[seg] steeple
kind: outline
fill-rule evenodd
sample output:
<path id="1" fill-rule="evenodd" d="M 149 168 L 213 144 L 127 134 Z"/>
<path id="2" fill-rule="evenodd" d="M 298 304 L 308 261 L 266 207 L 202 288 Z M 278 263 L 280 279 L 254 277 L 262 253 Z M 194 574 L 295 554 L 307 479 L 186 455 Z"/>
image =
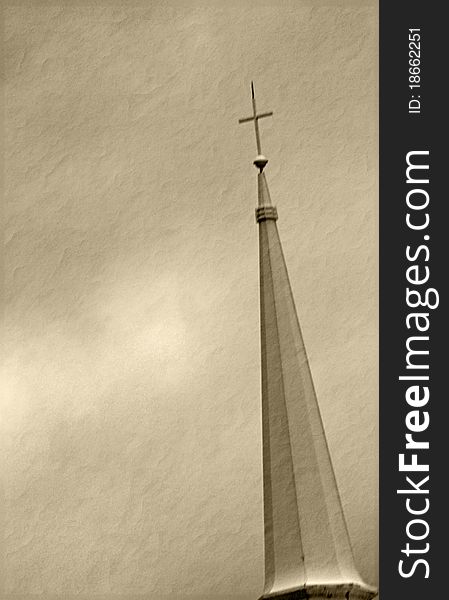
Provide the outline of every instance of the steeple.
<path id="1" fill-rule="evenodd" d="M 265 584 L 263 597 L 290 600 L 309 598 L 320 600 L 326 598 L 369 600 L 376 592 L 363 583 L 355 568 L 350 542 L 300 327 L 276 223 L 278 216 L 276 207 L 272 205 L 264 170 L 268 160 L 262 155 L 258 120 L 274 113 L 257 113 L 253 83 L 251 84 L 253 115 L 238 122 L 254 121 L 258 154 L 254 162 L 258 172 L 258 205 L 256 215 L 259 231 L 262 401 L 263 479 L 265 545 Z"/>

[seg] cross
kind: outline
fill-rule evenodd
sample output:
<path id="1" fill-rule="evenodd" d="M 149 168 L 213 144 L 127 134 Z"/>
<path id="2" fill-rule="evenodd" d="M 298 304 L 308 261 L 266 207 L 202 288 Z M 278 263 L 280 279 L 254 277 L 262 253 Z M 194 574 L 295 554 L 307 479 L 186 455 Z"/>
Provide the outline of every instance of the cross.
<path id="1" fill-rule="evenodd" d="M 254 85 L 251 81 L 252 104 L 253 108 L 253 116 L 245 118 L 239 119 L 239 123 L 243 123 L 251 121 L 254 121 L 256 139 L 257 149 L 258 154 L 261 155 L 261 149 L 260 136 L 258 122 L 259 119 L 273 115 L 273 111 L 258 114 L 256 108 L 256 102 L 255 100 Z"/>

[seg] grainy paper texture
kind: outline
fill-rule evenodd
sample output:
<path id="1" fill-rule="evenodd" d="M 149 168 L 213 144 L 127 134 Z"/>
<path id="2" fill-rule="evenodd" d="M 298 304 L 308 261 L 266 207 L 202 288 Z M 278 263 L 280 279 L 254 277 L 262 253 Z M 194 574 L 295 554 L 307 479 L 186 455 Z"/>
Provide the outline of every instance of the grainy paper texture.
<path id="1" fill-rule="evenodd" d="M 71 4 L 34 2 L 3 5 L 5 74 L 4 147 L 5 297 L 2 420 L 2 472 L 4 496 L 3 582 L 5 598 L 162 598 L 256 598 L 263 586 L 263 549 L 257 229 L 254 218 L 256 199 L 255 145 L 251 125 L 238 125 L 237 119 L 251 113 L 249 81 L 255 79 L 259 110 L 274 110 L 274 117 L 260 123 L 272 199 L 278 208 L 280 232 L 358 568 L 366 582 L 376 584 L 377 512 L 377 6 L 366 2 L 197 4 L 172 2 Z"/>

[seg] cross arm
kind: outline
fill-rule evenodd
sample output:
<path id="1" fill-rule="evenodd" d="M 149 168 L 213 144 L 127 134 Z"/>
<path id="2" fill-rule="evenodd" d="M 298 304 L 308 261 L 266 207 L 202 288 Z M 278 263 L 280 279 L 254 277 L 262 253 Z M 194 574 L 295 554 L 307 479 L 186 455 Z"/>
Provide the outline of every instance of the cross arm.
<path id="1" fill-rule="evenodd" d="M 269 112 L 261 113 L 257 115 L 256 116 L 256 117 L 253 116 L 245 118 L 239 119 L 239 123 L 242 123 L 252 121 L 256 119 L 258 119 L 271 116 L 273 115 L 273 112 L 271 111 Z"/>

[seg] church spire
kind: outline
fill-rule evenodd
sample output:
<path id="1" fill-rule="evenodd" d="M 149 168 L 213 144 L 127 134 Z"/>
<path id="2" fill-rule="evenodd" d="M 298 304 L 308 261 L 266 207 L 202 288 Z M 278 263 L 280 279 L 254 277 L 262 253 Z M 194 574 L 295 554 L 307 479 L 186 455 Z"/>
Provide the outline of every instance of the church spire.
<path id="1" fill-rule="evenodd" d="M 300 327 L 276 223 L 278 217 L 276 207 L 272 205 L 264 170 L 268 160 L 262 155 L 258 120 L 273 113 L 257 113 L 253 84 L 251 84 L 253 115 L 238 122 L 254 121 L 258 156 L 253 162 L 258 169 L 258 205 L 255 216 L 259 227 L 260 284 L 260 315 L 261 337 L 263 471 L 265 545 L 265 584 L 263 598 L 289 599 L 312 598 L 319 600 L 326 598 L 369 600 L 376 593 L 361 581 L 354 564 L 351 547 Z"/>

